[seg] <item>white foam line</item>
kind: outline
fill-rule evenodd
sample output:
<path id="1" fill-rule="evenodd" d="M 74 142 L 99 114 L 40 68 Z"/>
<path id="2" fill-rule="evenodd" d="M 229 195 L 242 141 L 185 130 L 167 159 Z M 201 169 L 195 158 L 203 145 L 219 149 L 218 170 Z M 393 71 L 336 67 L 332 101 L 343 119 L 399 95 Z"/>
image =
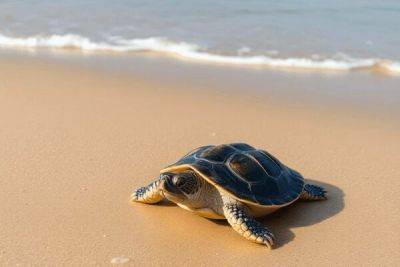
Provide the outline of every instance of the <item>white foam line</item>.
<path id="1" fill-rule="evenodd" d="M 381 65 L 382 68 L 390 72 L 395 74 L 399 74 L 400 76 L 400 62 L 393 62 L 387 61 L 389 62 L 382 62 Z"/>
<path id="2" fill-rule="evenodd" d="M 186 59 L 191 60 L 209 63 L 245 66 L 263 66 L 277 68 L 311 69 L 314 70 L 331 70 L 346 71 L 354 69 L 379 69 L 396 74 L 400 74 L 400 63 L 387 60 L 377 59 L 357 59 L 348 57 L 341 60 L 332 59 L 316 60 L 309 58 L 274 58 L 262 55 L 254 56 L 228 56 L 208 53 L 204 51 L 198 46 L 193 44 L 182 42 L 173 42 L 163 38 L 156 38 L 132 39 L 128 40 L 116 37 L 110 38 L 108 42 L 93 42 L 88 38 L 74 34 L 43 36 L 32 36 L 24 38 L 11 37 L 0 34 L 0 47 L 13 49 L 17 48 L 34 49 L 38 48 L 57 49 L 78 49 L 85 52 L 107 51 L 118 52 L 140 52 L 149 51 L 159 53 L 168 54 Z"/>

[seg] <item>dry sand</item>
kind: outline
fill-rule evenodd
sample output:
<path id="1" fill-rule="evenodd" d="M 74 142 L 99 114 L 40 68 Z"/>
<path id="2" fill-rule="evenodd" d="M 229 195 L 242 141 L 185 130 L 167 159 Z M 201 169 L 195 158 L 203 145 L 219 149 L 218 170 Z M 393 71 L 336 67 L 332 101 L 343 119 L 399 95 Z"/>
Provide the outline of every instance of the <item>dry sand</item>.
<path id="1" fill-rule="evenodd" d="M 398 123 L 338 109 L 297 108 L 289 103 L 274 102 L 262 96 L 243 97 L 237 93 L 231 95 L 226 91 L 174 88 L 124 75 L 93 72 L 83 68 L 25 59 L 0 61 L 0 266 L 24 265 L 47 266 L 65 265 L 72 266 L 106 265 L 117 263 L 134 266 L 313 266 L 350 265 L 400 266 L 400 202 L 400 128 Z M 226 224 L 198 217 L 173 205 L 131 205 L 128 201 L 132 189 L 146 184 L 157 176 L 159 169 L 172 162 L 196 146 L 241 141 L 266 149 L 310 179 L 326 187 L 330 197 L 328 201 L 296 204 L 261 220 L 276 234 L 279 245 L 272 251 L 243 239 Z"/>

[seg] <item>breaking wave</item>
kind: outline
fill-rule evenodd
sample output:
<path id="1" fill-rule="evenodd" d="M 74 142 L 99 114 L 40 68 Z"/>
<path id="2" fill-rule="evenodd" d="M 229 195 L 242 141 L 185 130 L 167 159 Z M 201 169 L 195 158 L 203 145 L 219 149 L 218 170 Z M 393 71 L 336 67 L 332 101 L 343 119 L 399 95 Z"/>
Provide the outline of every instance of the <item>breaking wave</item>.
<path id="1" fill-rule="evenodd" d="M 184 42 L 174 42 L 164 38 L 155 37 L 139 39 L 125 39 L 117 37 L 110 37 L 107 41 L 95 42 L 84 36 L 73 34 L 42 36 L 34 36 L 22 38 L 7 36 L 0 34 L 0 48 L 17 49 L 35 49 L 39 48 L 54 49 L 72 49 L 79 50 L 83 52 L 111 52 L 115 53 L 140 52 L 152 52 L 177 57 L 182 59 L 213 64 L 219 64 L 276 68 L 295 69 L 301 69 L 319 71 L 344 71 L 357 70 L 378 71 L 393 74 L 400 75 L 400 62 L 392 61 L 384 59 L 375 58 L 359 59 L 361 58 L 342 57 L 338 59 L 329 58 L 325 59 L 303 58 L 277 58 L 264 55 L 256 55 L 252 56 L 248 55 L 221 55 L 208 52 L 197 45 Z"/>

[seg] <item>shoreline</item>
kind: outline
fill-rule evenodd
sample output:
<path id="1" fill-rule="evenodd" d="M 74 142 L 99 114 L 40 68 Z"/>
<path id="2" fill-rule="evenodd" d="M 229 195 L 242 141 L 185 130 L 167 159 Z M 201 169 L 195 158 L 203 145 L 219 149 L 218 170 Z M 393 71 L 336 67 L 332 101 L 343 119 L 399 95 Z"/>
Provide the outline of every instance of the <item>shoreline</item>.
<path id="1" fill-rule="evenodd" d="M 193 63 L 228 66 L 237 66 L 243 68 L 256 68 L 279 71 L 321 73 L 328 72 L 350 72 L 354 71 L 365 72 L 371 72 L 391 76 L 396 76 L 400 75 L 400 61 L 381 58 L 372 57 L 362 58 L 357 58 L 347 55 L 341 57 L 335 56 L 321 57 L 317 55 L 303 55 L 280 57 L 273 56 L 265 54 L 245 54 L 247 55 L 217 53 L 207 50 L 194 43 L 182 42 L 175 42 L 166 38 L 156 37 L 130 39 L 112 38 L 106 41 L 96 42 L 87 37 L 77 34 L 72 33 L 61 35 L 42 36 L 38 35 L 21 38 L 3 35 L 0 31 L 0 48 L 12 50 L 49 50 L 58 53 L 78 52 L 83 55 L 88 54 L 94 55 L 96 54 L 129 56 L 131 54 L 152 54 L 161 57 L 165 57 Z"/>
<path id="2" fill-rule="evenodd" d="M 306 109 L 310 107 L 325 112 L 339 112 L 355 114 L 373 119 L 392 121 L 396 124 L 400 115 L 400 92 L 398 88 L 400 77 L 381 76 L 375 73 L 327 73 L 289 72 L 260 69 L 250 69 L 232 66 L 228 67 L 177 61 L 171 58 L 154 57 L 150 54 L 141 56 L 136 55 L 127 57 L 104 55 L 83 55 L 79 53 L 68 52 L 64 53 L 53 53 L 46 51 L 30 53 L 11 51 L 0 51 L 0 59 L 14 61 L 32 61 L 32 63 L 43 63 L 71 68 L 81 68 L 106 75 L 119 75 L 125 77 L 131 77 L 141 82 L 157 87 L 163 87 L 183 93 L 186 87 L 191 91 L 202 91 L 223 93 L 228 97 L 233 96 L 265 100 L 267 105 L 285 105 L 289 108 L 298 109 Z"/>
<path id="3" fill-rule="evenodd" d="M 398 114 L 386 115 L 398 109 L 368 113 L 365 108 L 354 108 L 317 101 L 304 101 L 291 91 L 255 90 L 244 94 L 240 88 L 247 83 L 254 86 L 264 81 L 253 81 L 254 76 L 234 76 L 243 71 L 223 72 L 217 68 L 193 70 L 191 65 L 174 64 L 175 68 L 164 68 L 171 63 L 144 59 L 140 66 L 132 66 L 136 72 L 127 71 L 108 58 L 93 60 L 72 60 L 58 65 L 58 59 L 45 59 L 8 56 L 0 60 L 0 120 L 2 124 L 0 143 L 2 150 L 0 157 L 0 215 L 0 265 L 108 265 L 112 262 L 127 261 L 127 265 L 171 266 L 192 264 L 217 266 L 258 265 L 285 266 L 302 265 L 353 265 L 397 266 L 400 262 L 399 237 L 396 233 L 399 224 L 398 201 L 400 148 Z M 130 205 L 128 201 L 132 190 L 153 180 L 161 169 L 195 147 L 206 144 L 216 144 L 242 141 L 267 150 L 310 180 L 327 188 L 330 200 L 316 203 L 298 203 L 262 219 L 262 223 L 271 228 L 279 242 L 273 251 L 244 240 L 225 224 L 203 219 L 173 205 Z M 147 71 L 152 68 L 159 70 L 164 76 Z M 233 85 L 241 78 L 243 84 Z M 274 81 L 264 87 L 280 83 Z"/>

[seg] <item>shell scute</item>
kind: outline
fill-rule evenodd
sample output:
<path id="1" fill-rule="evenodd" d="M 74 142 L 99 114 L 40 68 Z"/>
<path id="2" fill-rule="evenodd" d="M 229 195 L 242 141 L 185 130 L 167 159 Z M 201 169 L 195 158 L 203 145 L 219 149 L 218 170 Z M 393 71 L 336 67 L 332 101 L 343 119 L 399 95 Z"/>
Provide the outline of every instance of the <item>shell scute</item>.
<path id="1" fill-rule="evenodd" d="M 255 148 L 245 143 L 232 143 L 234 144 L 230 144 L 230 146 L 235 148 L 241 151 L 246 151 L 255 150 Z"/>
<path id="2" fill-rule="evenodd" d="M 250 184 L 251 190 L 255 195 L 259 195 L 264 197 L 273 198 L 278 198 L 281 191 L 278 186 L 277 182 L 271 177 L 267 177 L 269 178 L 265 179 L 258 183 Z"/>
<path id="3" fill-rule="evenodd" d="M 217 184 L 224 185 L 224 186 L 228 184 L 235 184 L 235 186 L 244 186 L 238 183 L 237 184 L 237 180 L 232 173 L 227 170 L 223 164 L 215 164 L 213 167 L 213 173 L 216 174 L 215 177 L 215 181 Z"/>
<path id="4" fill-rule="evenodd" d="M 271 157 L 260 151 L 255 150 L 248 153 L 254 157 L 269 175 L 273 176 L 277 176 L 281 173 L 281 169 L 282 169 L 280 165 L 276 159 Z"/>
<path id="5" fill-rule="evenodd" d="M 248 155 L 241 153 L 243 154 L 234 154 L 230 159 L 228 163 L 231 170 L 237 174 L 240 178 L 244 178 L 245 177 L 248 182 L 256 182 L 260 180 L 261 179 L 265 179 L 269 178 L 266 176 L 268 176 L 264 170 L 261 165 L 260 165 L 250 157 Z"/>
<path id="6" fill-rule="evenodd" d="M 218 162 L 222 162 L 226 160 L 231 154 L 235 152 L 234 148 L 228 145 L 218 145 L 220 146 L 210 147 L 201 152 L 199 156 L 200 157 L 210 161 Z"/>

